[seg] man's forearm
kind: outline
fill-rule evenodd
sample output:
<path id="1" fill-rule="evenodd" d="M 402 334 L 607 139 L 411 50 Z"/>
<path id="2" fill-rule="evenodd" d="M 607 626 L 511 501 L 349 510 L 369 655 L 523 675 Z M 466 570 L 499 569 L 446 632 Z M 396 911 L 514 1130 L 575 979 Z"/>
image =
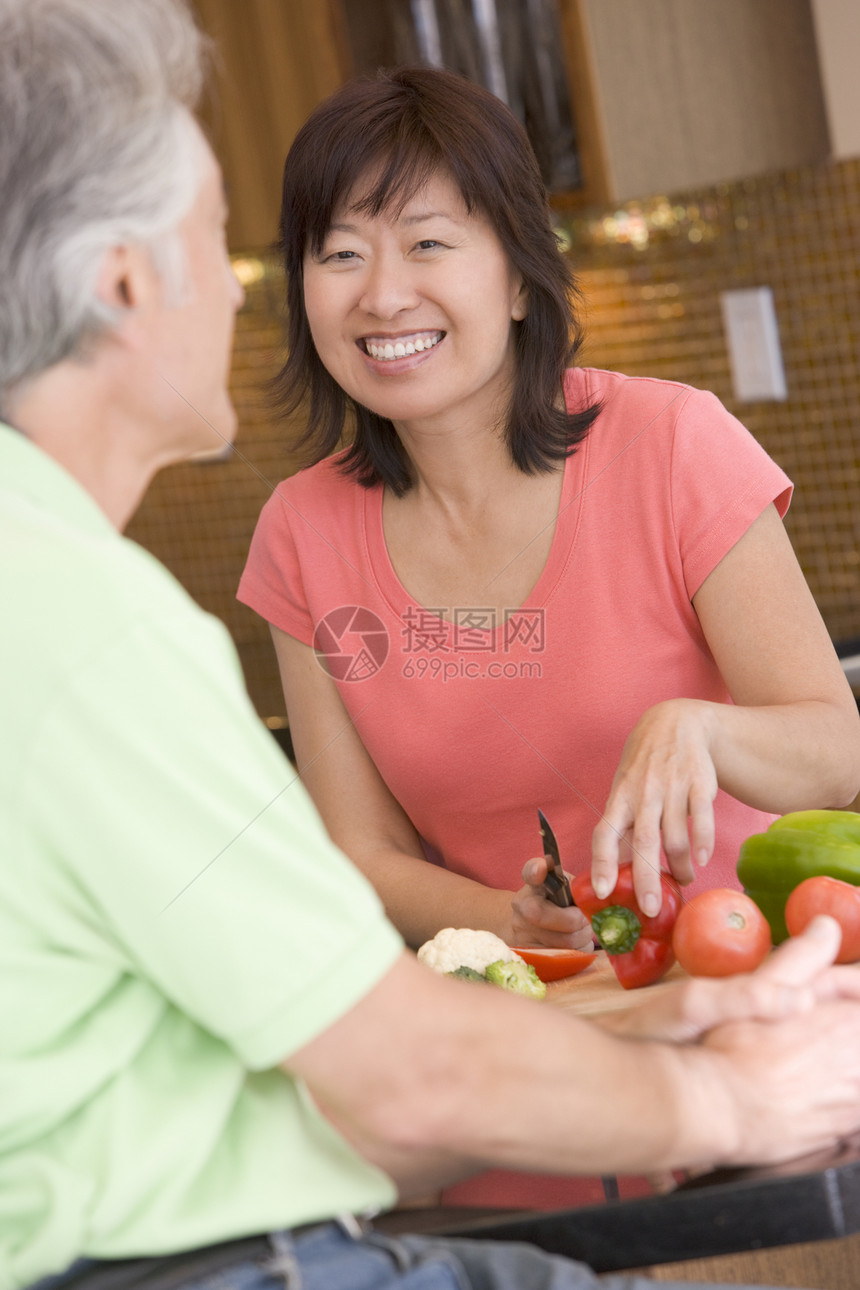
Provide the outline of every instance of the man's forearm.
<path id="1" fill-rule="evenodd" d="M 545 1006 L 519 1000 L 491 988 L 443 980 L 406 957 L 357 1008 L 286 1064 L 304 1077 L 330 1118 L 359 1150 L 402 1184 L 425 1189 L 492 1165 L 573 1173 L 638 1172 L 711 1162 L 714 1150 L 713 1118 L 727 1120 L 718 1132 L 725 1144 L 734 1130 L 711 1075 L 720 1066 L 720 1057 L 697 1049 L 615 1037 L 590 1024 Z M 386 1018 L 381 1032 L 374 1014 Z"/>

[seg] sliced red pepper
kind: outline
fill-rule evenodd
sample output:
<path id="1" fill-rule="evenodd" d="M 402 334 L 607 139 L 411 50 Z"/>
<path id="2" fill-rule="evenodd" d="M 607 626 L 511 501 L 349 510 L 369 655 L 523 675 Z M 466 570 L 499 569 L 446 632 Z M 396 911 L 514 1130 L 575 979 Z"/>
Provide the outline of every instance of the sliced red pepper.
<path id="1" fill-rule="evenodd" d="M 632 865 L 620 866 L 616 886 L 608 896 L 600 900 L 595 894 L 589 873 L 583 873 L 571 881 L 571 889 L 575 903 L 591 921 L 595 937 L 606 951 L 620 984 L 627 990 L 656 983 L 676 962 L 672 946 L 672 932 L 682 901 L 680 888 L 674 878 L 661 872 L 662 902 L 660 913 L 653 917 L 645 916 L 634 895 Z"/>

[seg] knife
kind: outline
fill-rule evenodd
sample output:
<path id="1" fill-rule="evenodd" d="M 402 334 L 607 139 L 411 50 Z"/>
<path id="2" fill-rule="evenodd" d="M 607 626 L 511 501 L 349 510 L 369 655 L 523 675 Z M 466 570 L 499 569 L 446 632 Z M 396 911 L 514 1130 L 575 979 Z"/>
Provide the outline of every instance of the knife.
<path id="1" fill-rule="evenodd" d="M 568 879 L 562 867 L 557 843 L 552 830 L 543 812 L 538 808 L 539 826 L 543 842 L 545 856 L 551 863 L 543 887 L 549 900 L 560 907 L 570 907 L 575 904 Z"/>

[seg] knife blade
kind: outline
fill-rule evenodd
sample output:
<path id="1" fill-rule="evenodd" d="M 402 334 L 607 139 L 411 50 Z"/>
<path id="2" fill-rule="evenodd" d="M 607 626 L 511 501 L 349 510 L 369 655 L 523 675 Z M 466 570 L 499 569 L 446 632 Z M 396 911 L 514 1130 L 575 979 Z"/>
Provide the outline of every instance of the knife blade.
<path id="1" fill-rule="evenodd" d="M 542 811 L 538 808 L 539 826 L 543 842 L 545 857 L 551 862 L 543 887 L 550 901 L 560 907 L 572 907 L 575 903 L 571 893 L 569 881 L 561 864 L 558 846 L 550 825 Z"/>

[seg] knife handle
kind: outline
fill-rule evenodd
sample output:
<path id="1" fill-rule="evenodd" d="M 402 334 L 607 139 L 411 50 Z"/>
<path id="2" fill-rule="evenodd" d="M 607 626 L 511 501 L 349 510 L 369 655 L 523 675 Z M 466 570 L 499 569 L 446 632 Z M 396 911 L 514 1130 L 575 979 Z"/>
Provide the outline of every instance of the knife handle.
<path id="1" fill-rule="evenodd" d="M 570 907 L 575 904 L 567 880 L 559 878 L 555 872 L 550 869 L 544 882 L 543 886 L 550 901 L 560 907 Z"/>

